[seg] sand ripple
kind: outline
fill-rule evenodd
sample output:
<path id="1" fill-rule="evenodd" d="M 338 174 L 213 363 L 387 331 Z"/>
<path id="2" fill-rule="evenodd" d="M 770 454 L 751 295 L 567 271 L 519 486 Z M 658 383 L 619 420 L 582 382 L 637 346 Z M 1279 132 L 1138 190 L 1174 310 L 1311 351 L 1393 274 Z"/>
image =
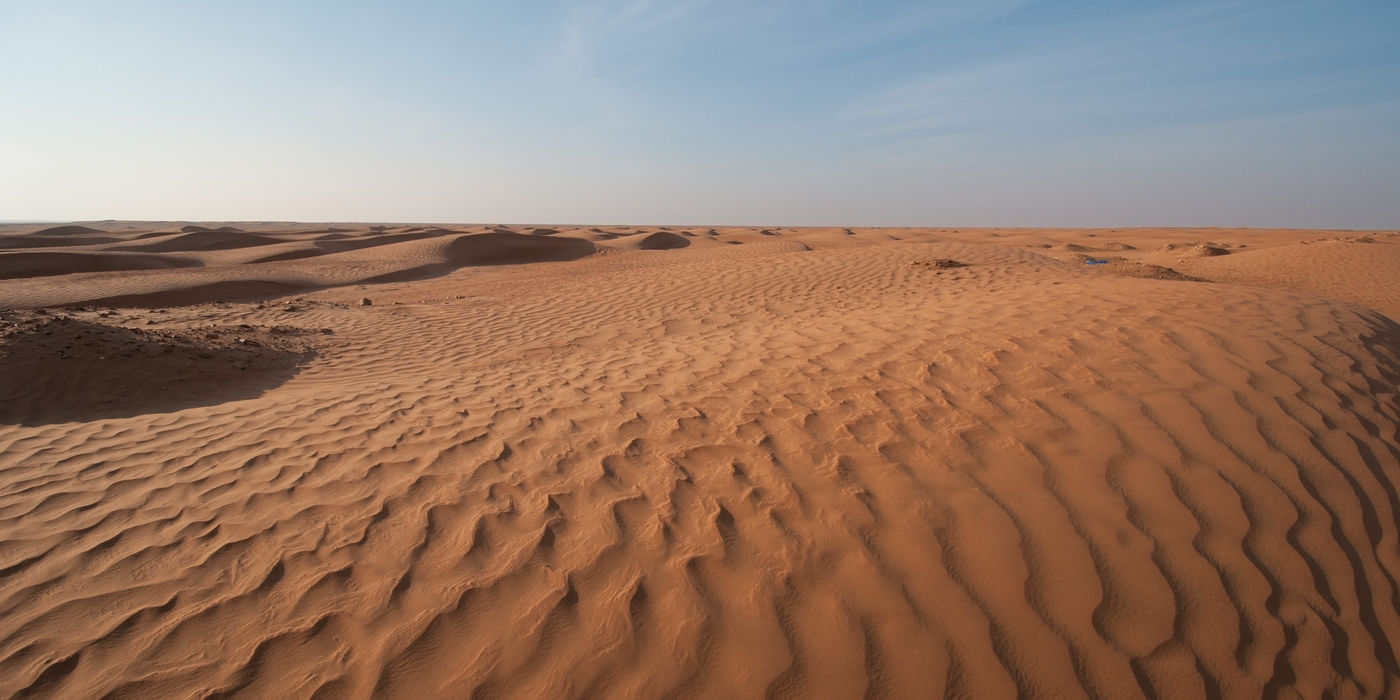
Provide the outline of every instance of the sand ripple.
<path id="1" fill-rule="evenodd" d="M 189 307 L 163 313 L 162 325 L 283 324 L 335 330 L 293 377 L 216 403 L 59 423 L 0 426 L 0 694 L 138 698 L 211 694 L 250 697 L 858 697 L 1123 697 L 1394 696 L 1399 692 L 1400 598 L 1400 325 L 1378 312 L 1286 288 L 1114 276 L 1019 245 L 928 234 L 694 231 L 647 240 L 722 240 L 673 250 L 632 250 L 543 265 L 449 271 L 436 279 L 321 292 L 294 303 Z M 566 260 L 611 241 L 610 233 L 558 231 L 499 249 Z M 1211 264 L 1243 265 L 1247 252 L 1203 260 L 1190 274 L 1206 277 Z M 955 259 L 962 268 L 910 264 Z M 387 244 L 422 246 L 444 236 Z"/>

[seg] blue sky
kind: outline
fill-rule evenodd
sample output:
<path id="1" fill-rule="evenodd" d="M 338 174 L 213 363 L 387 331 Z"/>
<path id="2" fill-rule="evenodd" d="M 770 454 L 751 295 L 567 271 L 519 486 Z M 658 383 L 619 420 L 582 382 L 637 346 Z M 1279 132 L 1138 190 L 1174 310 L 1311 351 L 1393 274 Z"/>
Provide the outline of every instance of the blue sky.
<path id="1" fill-rule="evenodd" d="M 172 1 L 0 1 L 0 219 L 136 219 L 738 224 L 1122 226 L 1187 225 L 1395 228 L 1400 222 L 1400 4 L 1389 0 L 1341 2 L 946 1 L 898 2 L 675 0 L 560 0 L 536 2 Z"/>

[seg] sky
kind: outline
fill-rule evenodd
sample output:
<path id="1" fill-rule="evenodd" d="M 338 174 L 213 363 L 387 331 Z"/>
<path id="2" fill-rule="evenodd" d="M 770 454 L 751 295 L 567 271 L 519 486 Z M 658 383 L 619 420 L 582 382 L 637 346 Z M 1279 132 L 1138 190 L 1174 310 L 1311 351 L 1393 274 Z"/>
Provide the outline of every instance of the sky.
<path id="1" fill-rule="evenodd" d="M 718 0 L 361 1 L 357 0 L 0 0 L 0 220 L 265 220 L 503 223 L 956 226 L 1235 226 L 1400 228 L 1400 3 L 1393 0 L 1295 1 L 1008 0 L 954 1 Z"/>

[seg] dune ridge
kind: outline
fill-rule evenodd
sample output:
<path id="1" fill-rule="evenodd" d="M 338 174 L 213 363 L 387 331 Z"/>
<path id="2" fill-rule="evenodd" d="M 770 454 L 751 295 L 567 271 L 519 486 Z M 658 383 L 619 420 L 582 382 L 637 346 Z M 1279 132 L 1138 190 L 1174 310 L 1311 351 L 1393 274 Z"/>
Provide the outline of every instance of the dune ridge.
<path id="1" fill-rule="evenodd" d="M 90 307 L 129 281 L 82 275 L 3 280 L 0 300 L 65 299 L 71 320 L 105 339 L 147 327 L 182 338 L 206 328 L 295 328 L 310 356 L 273 381 L 220 379 L 240 393 L 197 405 L 0 424 L 0 694 L 49 696 L 826 697 L 1108 697 L 1395 696 L 1400 690 L 1400 330 L 1392 311 L 1362 305 L 1356 285 L 1272 263 L 1293 256 L 1359 265 L 1344 246 L 1400 247 L 1391 237 L 1369 244 L 1310 242 L 1319 232 L 1177 231 L 675 229 L 668 236 L 706 243 L 652 251 L 633 244 L 659 230 L 555 228 L 555 233 L 463 227 L 427 238 L 290 261 L 224 266 L 231 282 L 297 273 L 322 285 L 263 303 L 177 304 L 188 270 L 141 271 L 141 285 L 165 285 L 169 298 L 115 312 Z M 1210 281 L 1142 278 L 1073 258 L 1096 250 Z M 58 361 L 33 350 L 37 368 L 8 380 L 10 395 L 37 404 Z M 1229 255 L 1167 259 L 1171 243 L 1228 243 Z M 1375 253 L 1373 284 L 1397 283 L 1383 274 L 1390 249 Z M 16 310 L 4 318 L 13 327 L 45 323 Z M 371 273 L 408 276 L 366 286 Z"/>
<path id="2" fill-rule="evenodd" d="M 328 232 L 309 240 L 299 232 L 277 236 L 204 229 L 141 245 L 81 246 L 0 254 L 0 297 L 12 308 L 37 308 L 82 305 L 125 307 L 166 307 L 210 302 L 264 299 L 283 294 L 339 286 L 415 280 L 445 274 L 462 267 L 508 265 L 570 260 L 593 254 L 597 249 L 590 241 L 573 238 L 538 237 L 516 232 L 459 232 L 440 229 L 427 232 L 373 233 L 349 240 Z M 28 277 L 62 277 L 46 285 L 26 285 L 21 280 Z M 174 267 L 185 268 L 179 275 L 160 271 Z"/>

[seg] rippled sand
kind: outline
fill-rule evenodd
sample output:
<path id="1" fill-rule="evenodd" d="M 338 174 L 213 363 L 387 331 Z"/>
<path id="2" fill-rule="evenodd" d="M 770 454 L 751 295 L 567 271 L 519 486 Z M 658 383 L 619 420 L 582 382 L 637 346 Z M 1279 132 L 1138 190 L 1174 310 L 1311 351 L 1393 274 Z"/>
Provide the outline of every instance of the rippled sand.
<path id="1" fill-rule="evenodd" d="M 0 693 L 63 697 L 413 697 L 1121 697 L 1394 696 L 1400 692 L 1400 401 L 1400 235 L 1210 229 L 1045 230 L 434 227 L 105 223 L 47 229 L 0 226 L 0 544 Z"/>

